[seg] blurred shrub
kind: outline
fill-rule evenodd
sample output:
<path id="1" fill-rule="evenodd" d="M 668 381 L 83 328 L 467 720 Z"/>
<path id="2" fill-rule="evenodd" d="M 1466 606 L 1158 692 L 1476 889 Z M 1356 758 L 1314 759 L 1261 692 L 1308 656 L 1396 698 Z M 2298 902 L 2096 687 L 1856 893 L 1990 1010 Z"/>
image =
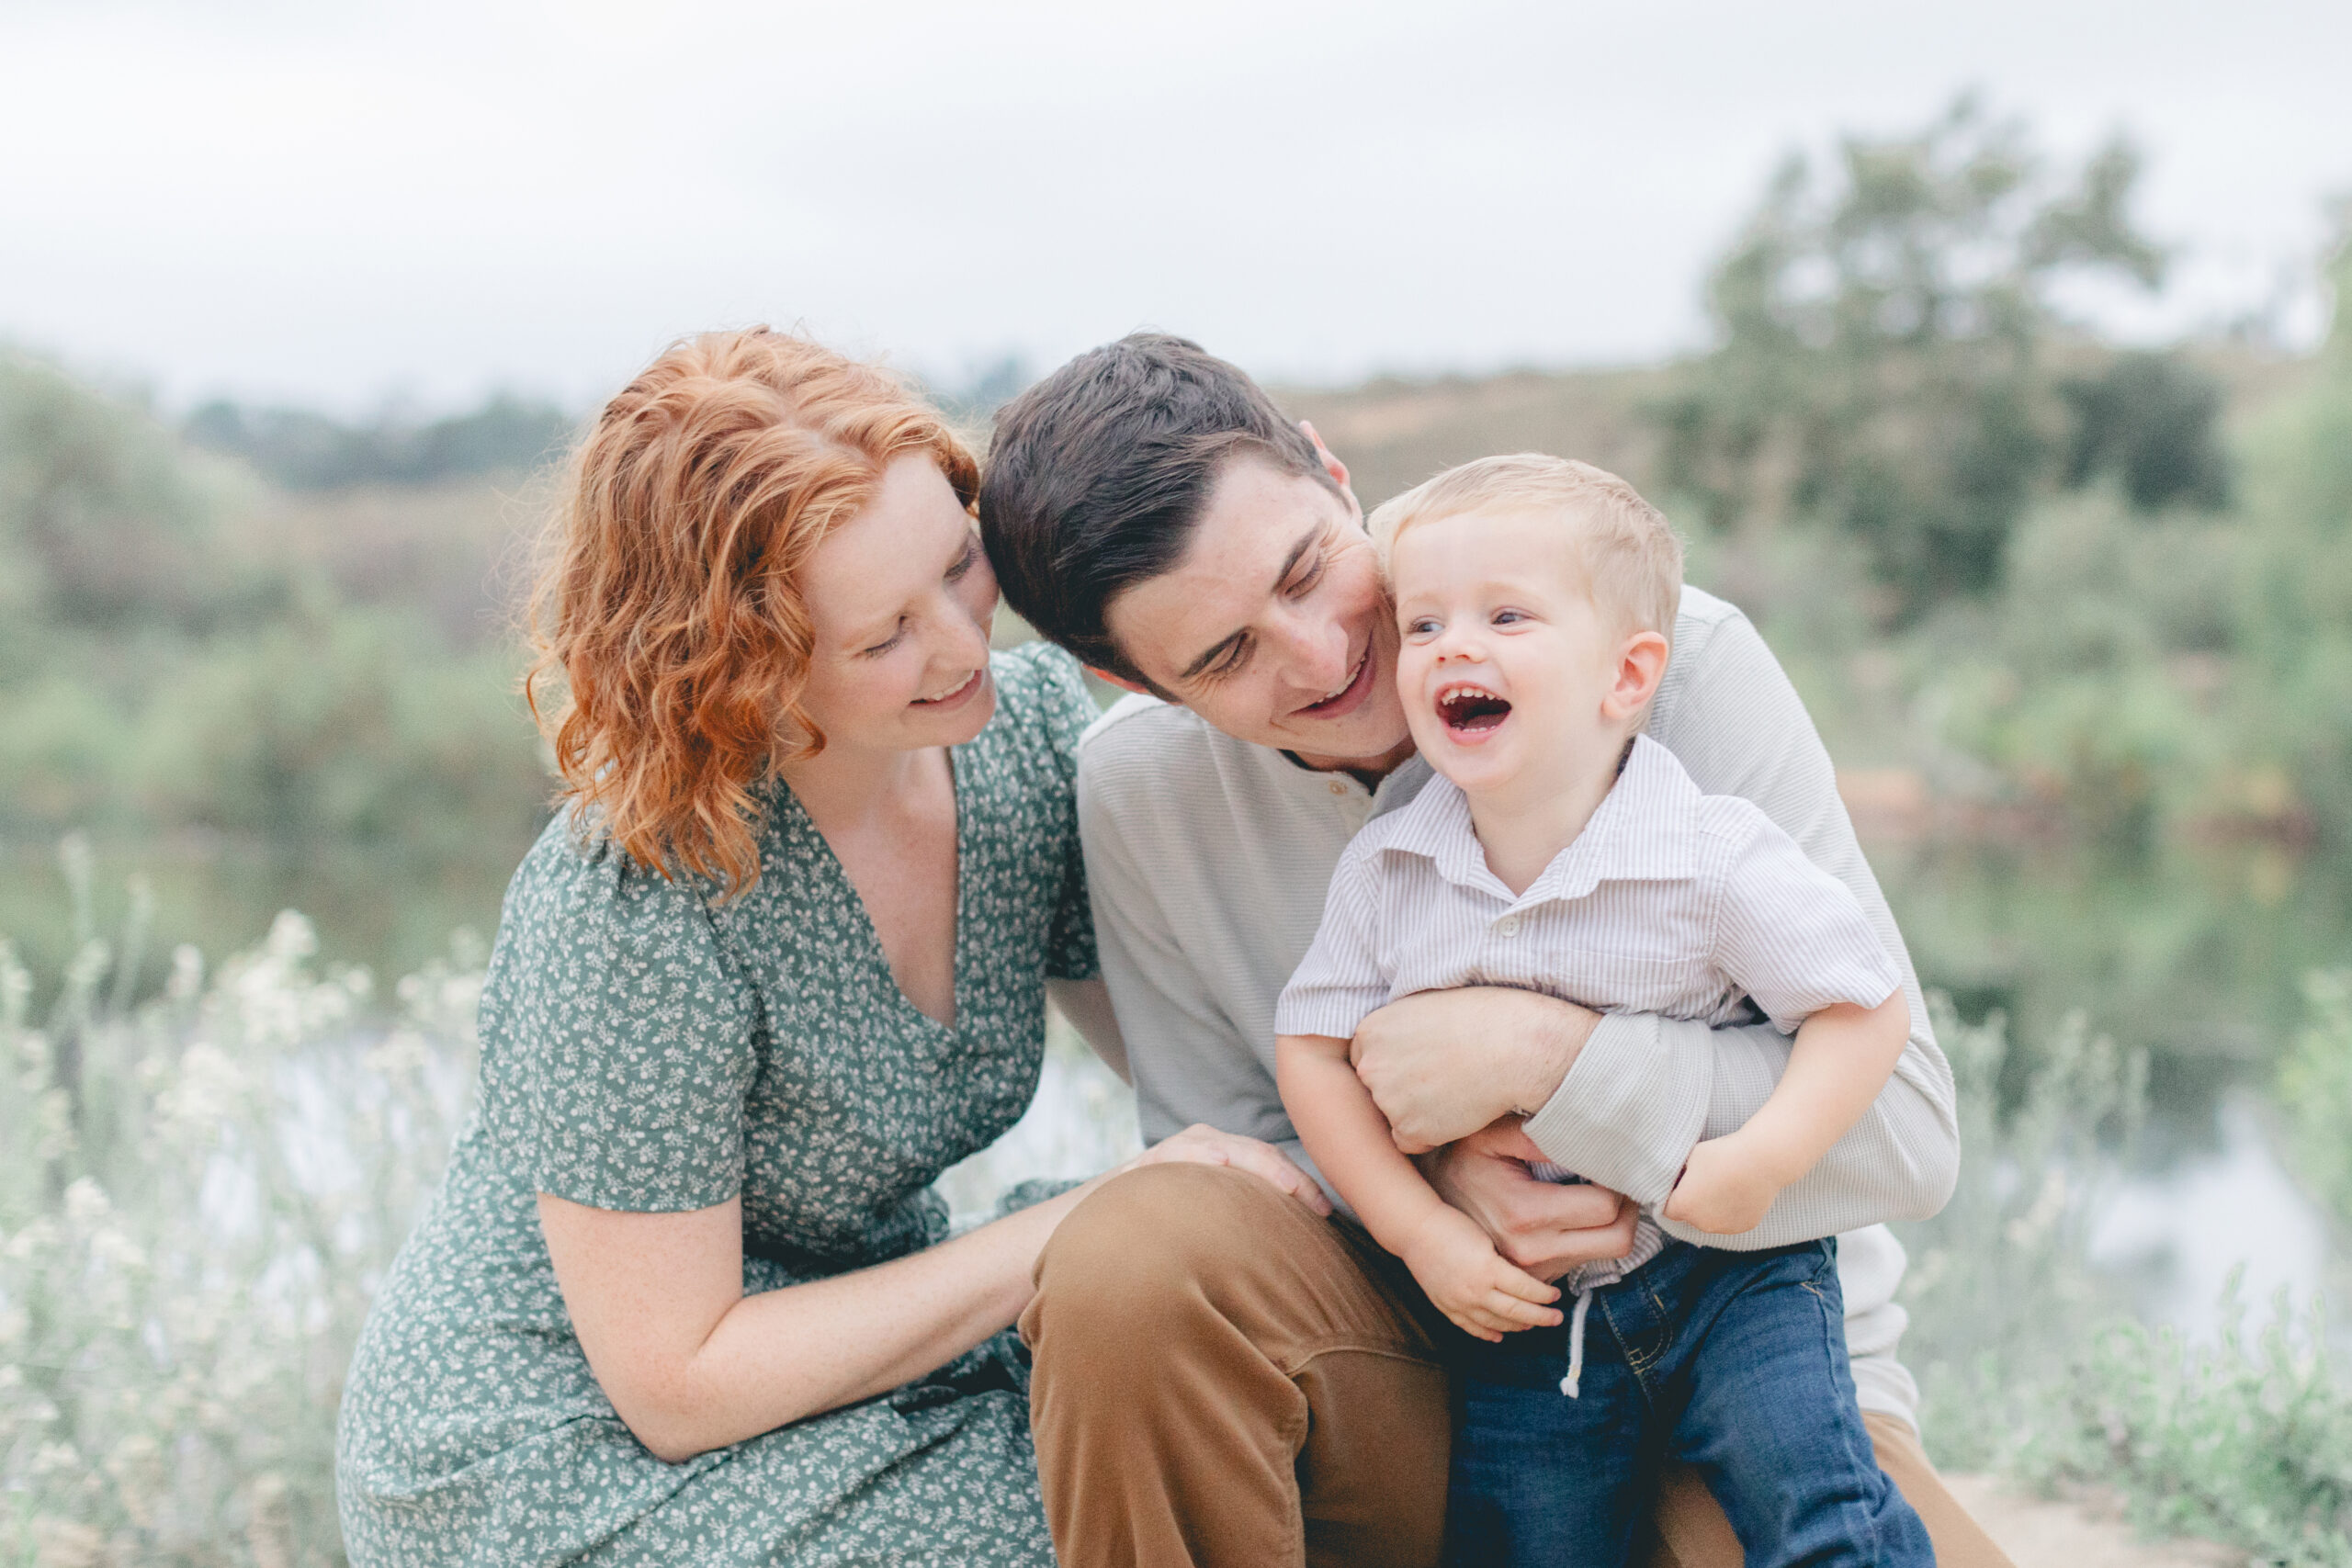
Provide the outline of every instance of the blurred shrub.
<path id="1" fill-rule="evenodd" d="M 1690 368 L 1684 389 L 1658 403 L 1665 488 L 1699 502 L 1711 526 L 1732 529 L 1812 519 L 1848 534 L 1867 550 L 1897 618 L 1910 619 L 1951 597 L 1986 593 L 2001 582 L 2009 532 L 2051 469 L 2062 412 L 2046 360 L 2059 323 L 2052 294 L 2064 278 L 2105 273 L 2152 286 L 2162 276 L 2162 256 L 2125 211 L 2140 168 L 2132 150 L 2116 142 L 2064 181 L 2050 181 L 2018 126 L 1989 119 L 1966 98 L 1918 134 L 1884 139 L 1846 138 L 1832 178 L 1821 186 L 1803 156 L 1789 159 L 1707 288 L 1721 346 Z"/>
<path id="2" fill-rule="evenodd" d="M 2135 353 L 2120 355 L 2099 375 L 2064 379 L 2057 389 L 2074 410 L 2074 429 L 2064 466 L 2064 482 L 2077 488 L 2104 477 L 2113 477 L 2135 510 L 2154 513 L 2177 502 L 2217 510 L 2230 499 L 2231 467 L 2219 435 L 2223 390 L 2214 377 L 2167 355 Z"/>
<path id="3" fill-rule="evenodd" d="M 334 1427 L 340 1384 L 373 1290 L 438 1179 L 469 1081 L 481 949 L 470 942 L 398 987 L 399 1021 L 387 1029 L 366 1015 L 373 989 L 365 971 L 316 972 L 311 928 L 289 912 L 262 945 L 209 977 L 192 947 L 173 953 L 163 996 L 133 1009 L 143 936 L 135 919 L 118 942 L 86 935 L 42 1022 L 28 1016 L 33 982 L 0 942 L 0 1562 L 322 1565 L 342 1562 L 333 1492 Z"/>
<path id="4" fill-rule="evenodd" d="M 0 356 L 0 832 L 42 839 L 81 826 L 128 838 L 193 827 L 297 853 L 330 843 L 450 858 L 527 842 L 548 793 L 534 732 L 512 689 L 514 656 L 442 605 L 392 600 L 356 604 L 324 550 L 290 548 L 259 487 L 227 466 L 194 456 L 142 411 L 108 399 L 34 361 Z M 453 423 L 419 450 L 459 452 L 498 421 Z"/>
<path id="5" fill-rule="evenodd" d="M 2305 979 L 2309 1017 L 2280 1066 L 2276 1098 L 2289 1126 L 2288 1153 L 2299 1177 L 2343 1226 L 2352 1227 L 2352 969 L 2315 973 Z"/>
<path id="6" fill-rule="evenodd" d="M 521 472 L 537 468 L 560 450 L 571 434 L 572 420 L 554 405 L 500 393 L 475 412 L 420 424 L 390 414 L 367 424 L 347 424 L 314 412 L 282 408 L 254 408 L 221 400 L 195 409 L 181 428 L 187 440 L 200 448 L 240 457 L 280 484 L 299 491 L 329 490 L 370 484 L 414 485 L 463 477 Z"/>
<path id="7" fill-rule="evenodd" d="M 2047 1437 L 2054 1417 L 2044 1402 L 2088 1340 L 2089 1326 L 2126 1307 L 2119 1284 L 2089 1267 L 2090 1228 L 2145 1117 L 2146 1055 L 2120 1050 L 2076 1014 L 2040 1047 L 2018 1100 L 2005 1105 L 2000 1088 L 2012 1047 L 2001 1017 L 1968 1026 L 1937 996 L 1937 1032 L 1955 1071 L 1963 1163 L 1954 1196 L 1936 1219 L 1899 1230 L 1913 1257 L 1901 1298 L 1912 1318 L 1902 1353 L 1921 1382 L 1924 1437 L 1939 1463 L 1958 1470 L 2004 1467 Z"/>
<path id="8" fill-rule="evenodd" d="M 2088 1265 L 2090 1227 L 2142 1121 L 2146 1060 L 2091 1036 L 2078 1018 L 2044 1047 L 2016 1106 L 2005 1111 L 1996 1090 L 2009 1049 L 1998 1020 L 1978 1029 L 1962 1025 L 1945 1009 L 1937 1025 L 1958 1077 L 1965 1161 L 1952 1202 L 1934 1221 L 1903 1229 L 1915 1258 L 1902 1297 L 1913 1316 L 1903 1352 L 1922 1381 L 1925 1438 L 1939 1463 L 1954 1469 L 1993 1467 L 2047 1492 L 2087 1485 L 2120 1492 L 2136 1523 L 2158 1535 L 2192 1535 L 2245 1550 L 2256 1561 L 2312 1568 L 2352 1564 L 2352 1389 L 2335 1373 L 2324 1352 L 2325 1324 L 2316 1309 L 2301 1315 L 2281 1299 L 2266 1326 L 2250 1335 L 2231 1290 L 2221 1342 L 2199 1348 L 2129 1318 L 2116 1283 Z M 2316 986 L 2333 1093 L 2352 1078 L 2352 1032 L 2341 979 Z M 2346 1106 L 2337 1101 L 2328 1124 L 2340 1152 Z"/>

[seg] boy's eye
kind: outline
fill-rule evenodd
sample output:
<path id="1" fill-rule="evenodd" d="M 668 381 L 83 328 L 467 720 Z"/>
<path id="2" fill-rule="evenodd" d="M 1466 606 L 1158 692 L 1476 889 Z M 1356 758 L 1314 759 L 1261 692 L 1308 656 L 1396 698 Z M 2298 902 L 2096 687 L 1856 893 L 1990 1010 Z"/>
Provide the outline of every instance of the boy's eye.
<path id="1" fill-rule="evenodd" d="M 1405 629 L 1408 636 L 1423 636 L 1433 635 L 1439 628 L 1435 617 L 1419 616 L 1408 621 Z"/>
<path id="2" fill-rule="evenodd" d="M 1523 613 L 1518 610 L 1506 608 L 1496 612 L 1491 618 L 1490 624 L 1499 626 L 1513 624 L 1526 618 Z"/>

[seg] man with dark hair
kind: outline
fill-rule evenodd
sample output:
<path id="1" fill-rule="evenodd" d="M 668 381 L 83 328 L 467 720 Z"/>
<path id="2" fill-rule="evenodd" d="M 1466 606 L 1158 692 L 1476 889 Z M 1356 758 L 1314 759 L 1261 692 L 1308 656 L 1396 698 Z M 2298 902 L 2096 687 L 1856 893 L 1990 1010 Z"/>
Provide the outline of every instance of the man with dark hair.
<path id="1" fill-rule="evenodd" d="M 1312 940 L 1339 852 L 1371 816 L 1405 804 L 1426 780 L 1393 686 L 1396 634 L 1344 465 L 1241 372 L 1180 337 L 1142 333 L 1080 355 L 1001 410 L 978 503 L 982 530 L 1007 602 L 1046 635 L 1132 693 L 1091 730 L 1080 758 L 1080 812 L 1103 967 L 1148 1141 L 1197 1122 L 1264 1141 L 1312 1171 L 1283 1111 L 1272 1068 L 1274 1000 Z M 1032 1406 L 1047 1513 L 1063 1562 L 1094 1564 L 1431 1563 L 1438 1555 L 1445 1495 L 1445 1327 L 1401 1268 L 1349 1220 L 1324 1220 L 1267 1183 L 1213 1167 L 1164 1167 L 1122 1176 L 1073 1212 L 1046 1249 L 1023 1328 L 1036 1356 Z M 1697 1141 L 1736 1129 L 1770 1096 L 1789 1052 L 1778 1031 L 1591 1012 L 1526 990 L 1476 988 L 1410 996 L 1365 1020 L 1354 1043 L 1359 1076 L 1441 1193 L 1487 1228 L 1506 1258 L 1544 1279 L 1628 1250 L 1635 1205 L 1660 1205 Z M 1951 1192 L 1958 1156 L 1953 1089 L 1898 932 L 1838 798 L 1827 754 L 1777 662 L 1736 608 L 1686 587 L 1670 665 L 1646 724 L 1707 792 L 1748 797 L 1857 897 L 1904 972 L 1915 1027 L 1897 1073 L 1867 1118 L 1773 1208 L 1774 1218 L 1840 1238 L 1852 1374 L 1882 1463 L 1928 1524 L 1939 1556 L 1970 1568 L 2006 1561 L 1939 1485 L 1915 1437 L 1916 1386 L 1896 1359 L 1902 1249 L 1880 1222 L 1931 1214 Z M 1669 1468 L 1657 1515 L 1658 1556 L 1690 1568 L 1733 1568 L 1741 1547 L 1694 1475 Z M 1595 1185 L 1551 1186 L 1528 1174 L 1533 1160 L 1574 1168 Z"/>

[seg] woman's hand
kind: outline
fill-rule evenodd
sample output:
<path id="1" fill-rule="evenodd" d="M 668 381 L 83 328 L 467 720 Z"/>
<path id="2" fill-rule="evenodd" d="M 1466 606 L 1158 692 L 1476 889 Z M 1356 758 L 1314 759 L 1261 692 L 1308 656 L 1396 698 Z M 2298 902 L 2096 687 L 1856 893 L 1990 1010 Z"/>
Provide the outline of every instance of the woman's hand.
<path id="1" fill-rule="evenodd" d="M 1331 1214 L 1331 1204 L 1317 1183 L 1276 1147 L 1261 1140 L 1226 1133 L 1204 1123 L 1196 1123 L 1161 1141 L 1108 1174 L 1114 1176 L 1148 1165 L 1163 1163 L 1193 1163 L 1226 1166 L 1259 1176 L 1323 1216 Z"/>

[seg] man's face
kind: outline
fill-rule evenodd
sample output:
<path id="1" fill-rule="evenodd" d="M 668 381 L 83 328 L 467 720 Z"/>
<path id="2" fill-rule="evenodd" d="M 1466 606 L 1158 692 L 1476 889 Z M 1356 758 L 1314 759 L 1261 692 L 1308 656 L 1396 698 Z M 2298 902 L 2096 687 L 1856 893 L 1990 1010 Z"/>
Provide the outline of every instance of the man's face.
<path id="1" fill-rule="evenodd" d="M 1245 457 L 1228 464 L 1211 494 L 1176 567 L 1124 592 L 1107 608 L 1107 628 L 1132 662 L 1159 689 L 1236 739 L 1295 751 L 1313 765 L 1336 766 L 1389 761 L 1409 740 L 1393 678 L 1396 637 L 1374 556 L 1356 503 L 1323 484 Z"/>

